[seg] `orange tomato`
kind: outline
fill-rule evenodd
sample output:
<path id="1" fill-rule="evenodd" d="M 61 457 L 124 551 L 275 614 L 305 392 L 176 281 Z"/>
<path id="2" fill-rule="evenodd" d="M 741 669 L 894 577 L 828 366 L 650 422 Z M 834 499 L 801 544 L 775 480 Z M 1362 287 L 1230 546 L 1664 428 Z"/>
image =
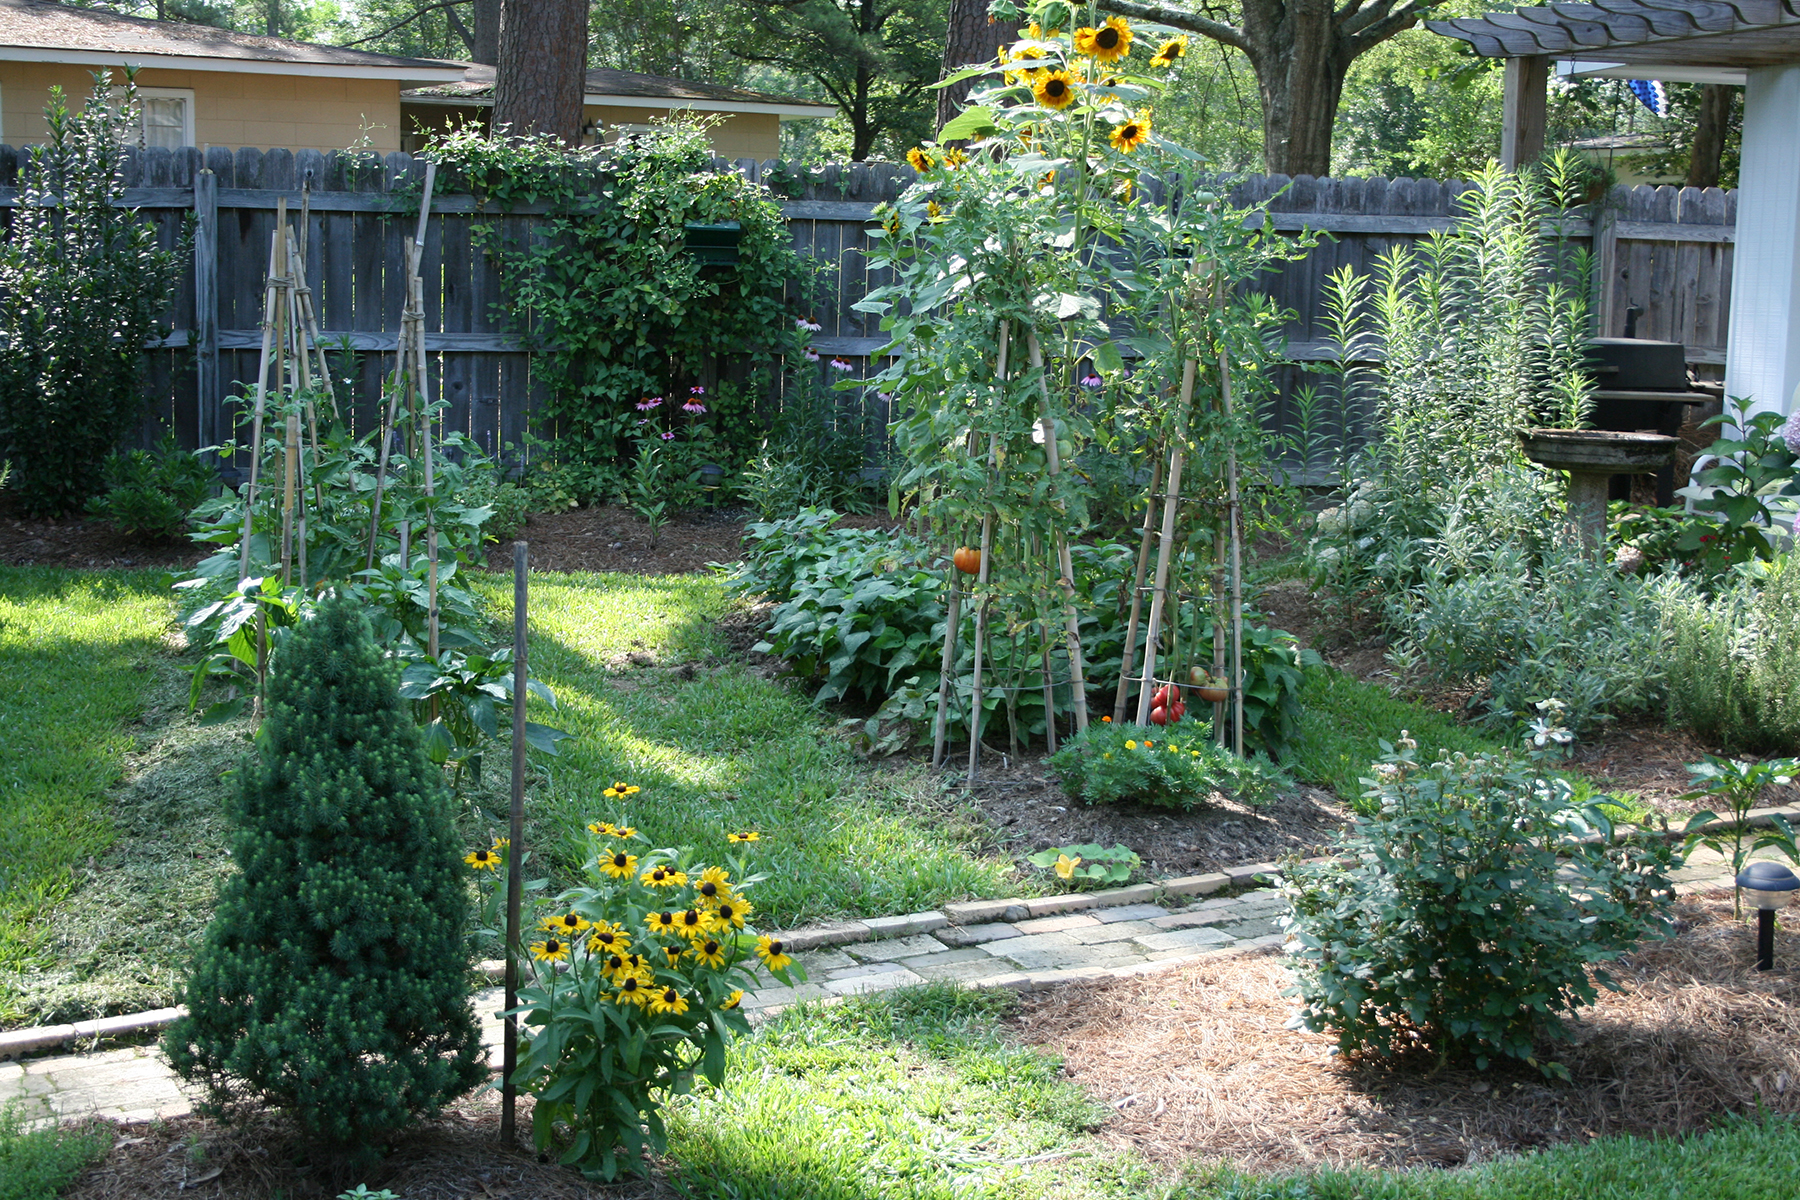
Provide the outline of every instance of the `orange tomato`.
<path id="1" fill-rule="evenodd" d="M 981 552 L 977 549 L 966 547 L 960 547 L 954 551 L 953 561 L 957 570 L 963 573 L 974 575 L 979 573 L 981 565 Z"/>

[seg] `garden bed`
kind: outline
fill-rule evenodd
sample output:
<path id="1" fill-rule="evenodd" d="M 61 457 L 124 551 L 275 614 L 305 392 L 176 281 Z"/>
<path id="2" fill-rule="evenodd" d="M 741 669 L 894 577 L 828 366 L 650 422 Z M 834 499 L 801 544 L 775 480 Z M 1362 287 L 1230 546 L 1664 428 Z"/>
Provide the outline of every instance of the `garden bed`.
<path id="1" fill-rule="evenodd" d="M 1727 1112 L 1800 1113 L 1800 931 L 1778 932 L 1775 971 L 1754 972 L 1753 929 L 1732 919 L 1728 892 L 1679 901 L 1676 936 L 1644 945 L 1616 966 L 1623 993 L 1606 992 L 1575 1024 L 1572 1044 L 1544 1047 L 1545 1056 L 1570 1068 L 1571 1083 L 1550 1082 L 1524 1065 L 1479 1072 L 1423 1062 L 1392 1068 L 1335 1058 L 1331 1037 L 1287 1029 L 1286 971 L 1274 956 L 1233 958 L 1164 975 L 1071 987 L 1029 997 L 1013 1024 L 1017 1037 L 1065 1056 L 1066 1072 L 1116 1111 L 1101 1136 L 1118 1149 L 1130 1148 L 1172 1170 L 1193 1161 L 1224 1157 L 1257 1172 L 1316 1167 L 1459 1166 L 1530 1148 L 1624 1133 L 1668 1135 L 1706 1128 Z"/>

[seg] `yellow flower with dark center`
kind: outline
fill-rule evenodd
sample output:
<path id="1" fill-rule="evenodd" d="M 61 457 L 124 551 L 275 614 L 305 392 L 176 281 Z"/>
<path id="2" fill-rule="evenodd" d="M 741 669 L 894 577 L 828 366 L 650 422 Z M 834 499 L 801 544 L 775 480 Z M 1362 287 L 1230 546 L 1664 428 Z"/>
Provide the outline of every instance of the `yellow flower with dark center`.
<path id="1" fill-rule="evenodd" d="M 643 873 L 640 877 L 641 883 L 653 887 L 673 887 L 685 885 L 687 881 L 687 875 L 671 867 L 659 866 Z"/>
<path id="2" fill-rule="evenodd" d="M 664 952 L 667 958 L 669 967 L 673 968 L 678 965 L 680 960 L 686 952 L 681 946 L 664 946 Z"/>
<path id="3" fill-rule="evenodd" d="M 616 953 L 607 957 L 602 967 L 603 973 L 615 978 L 626 971 L 626 960 L 624 955 Z"/>
<path id="4" fill-rule="evenodd" d="M 1072 857 L 1066 854 L 1060 854 L 1058 859 L 1054 866 L 1056 874 L 1065 881 L 1072 879 L 1075 868 L 1083 861 L 1079 855 Z"/>
<path id="5" fill-rule="evenodd" d="M 702 881 L 715 884 L 722 888 L 728 887 L 730 881 L 728 872 L 714 865 L 702 871 L 701 876 Z"/>
<path id="6" fill-rule="evenodd" d="M 907 151 L 906 156 L 908 163 L 917 172 L 924 173 L 930 170 L 935 166 L 935 162 L 931 156 L 921 148 L 915 147 Z"/>
<path id="7" fill-rule="evenodd" d="M 1040 75 L 1035 82 L 1033 90 L 1035 98 L 1044 107 L 1056 110 L 1064 109 L 1075 100 L 1074 80 L 1066 70 L 1049 70 Z"/>
<path id="8" fill-rule="evenodd" d="M 579 932 L 590 927 L 591 923 L 573 912 L 545 918 L 541 922 L 541 928 L 546 931 L 560 933 L 566 935 Z"/>
<path id="9" fill-rule="evenodd" d="M 784 943 L 767 935 L 759 936 L 756 952 L 766 966 L 773 971 L 785 970 L 793 961 L 792 957 L 784 953 Z"/>
<path id="10" fill-rule="evenodd" d="M 969 156 L 960 148 L 953 147 L 945 151 L 943 158 L 944 165 L 951 168 L 959 167 L 966 164 L 969 160 Z M 747 840 L 756 840 L 753 835 Z"/>
<path id="11" fill-rule="evenodd" d="M 1162 43 L 1151 60 L 1151 66 L 1164 69 L 1171 67 L 1176 60 L 1184 56 L 1187 48 L 1187 36 L 1179 35 Z"/>
<path id="12" fill-rule="evenodd" d="M 730 895 L 722 899 L 713 912 L 721 930 L 728 927 L 740 929 L 744 929 L 746 917 L 752 913 L 753 907 L 739 896 Z"/>
<path id="13" fill-rule="evenodd" d="M 930 200 L 927 206 L 927 215 L 930 220 L 935 222 L 943 220 L 941 206 L 934 200 Z"/>
<path id="14" fill-rule="evenodd" d="M 1099 28 L 1087 27 L 1076 30 L 1073 43 L 1076 51 L 1104 63 L 1116 62 L 1128 54 L 1133 35 L 1126 21 L 1118 17 L 1109 17 Z"/>
<path id="15" fill-rule="evenodd" d="M 715 929 L 716 919 L 711 912 L 703 909 L 691 909 L 677 915 L 677 925 L 681 933 L 691 939 L 711 933 Z"/>
<path id="16" fill-rule="evenodd" d="M 649 914 L 646 921 L 652 932 L 658 935 L 677 935 L 680 931 L 677 915 L 672 912 L 663 911 Z"/>
<path id="17" fill-rule="evenodd" d="M 686 1012 L 689 1006 L 685 998 L 674 988 L 665 988 L 659 991 L 652 991 L 649 998 L 648 1007 L 653 1014 L 678 1014 Z"/>
<path id="18" fill-rule="evenodd" d="M 735 989 L 720 1006 L 721 1010 L 728 1010 L 736 1008 L 741 1004 L 743 997 L 743 993 L 742 989 Z"/>
<path id="19" fill-rule="evenodd" d="M 539 961 L 554 962 L 566 960 L 569 953 L 569 944 L 555 937 L 548 937 L 541 941 L 533 944 L 528 948 L 533 957 Z"/>
<path id="20" fill-rule="evenodd" d="M 637 832 L 636 827 L 626 826 L 614 826 L 610 831 L 611 836 L 622 838 L 632 838 L 636 836 Z"/>
<path id="21" fill-rule="evenodd" d="M 615 985 L 618 989 L 616 997 L 616 1003 L 643 1006 L 648 1001 L 650 989 L 644 980 L 634 975 L 627 975 L 616 980 Z"/>
<path id="22" fill-rule="evenodd" d="M 642 788 L 620 781 L 615 781 L 610 788 L 604 790 L 602 794 L 610 798 L 620 798 L 638 793 Z"/>
<path id="23" fill-rule="evenodd" d="M 630 947 L 630 936 L 626 931 L 618 927 L 605 924 L 594 925 L 589 941 L 594 953 L 625 953 Z"/>
<path id="24" fill-rule="evenodd" d="M 612 835 L 616 828 L 609 822 L 599 822 L 597 823 L 589 823 L 587 827 L 590 833 L 598 835 Z"/>
<path id="25" fill-rule="evenodd" d="M 503 837 L 497 837 L 493 840 L 492 849 L 496 854 L 504 854 L 510 847 L 510 839 Z"/>
<path id="26" fill-rule="evenodd" d="M 1122 123 L 1115 127 L 1110 136 L 1109 140 L 1112 147 L 1125 153 L 1130 153 L 1148 140 L 1151 128 L 1150 113 L 1146 110 L 1142 110 L 1132 119 Z"/>
<path id="27" fill-rule="evenodd" d="M 724 949 L 721 943 L 711 937 L 704 940 L 696 940 L 693 944 L 691 952 L 694 958 L 711 967 L 720 968 L 725 965 Z"/>
<path id="28" fill-rule="evenodd" d="M 465 856 L 464 861 L 470 866 L 478 870 L 495 870 L 500 860 L 499 854 L 487 849 L 478 849 Z"/>
<path id="29" fill-rule="evenodd" d="M 746 843 L 760 841 L 760 833 L 756 831 L 747 831 L 740 833 L 733 833 L 728 835 L 728 841 L 732 843 Z"/>
<path id="30" fill-rule="evenodd" d="M 616 851 L 601 857 L 600 862 L 601 869 L 608 875 L 616 878 L 627 879 L 636 873 L 637 857 L 623 851 Z"/>

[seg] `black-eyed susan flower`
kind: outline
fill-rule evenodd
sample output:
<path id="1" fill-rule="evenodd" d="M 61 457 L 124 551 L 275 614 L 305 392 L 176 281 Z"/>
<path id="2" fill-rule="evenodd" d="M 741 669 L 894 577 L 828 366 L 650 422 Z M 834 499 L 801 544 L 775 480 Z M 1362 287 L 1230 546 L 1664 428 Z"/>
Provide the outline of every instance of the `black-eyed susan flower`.
<path id="1" fill-rule="evenodd" d="M 626 972 L 627 965 L 625 956 L 621 953 L 615 953 L 606 957 L 601 968 L 605 974 L 616 979 L 620 974 Z"/>
<path id="2" fill-rule="evenodd" d="M 653 1014 L 678 1014 L 686 1012 L 689 1006 L 686 1000 L 675 988 L 667 987 L 659 990 L 652 990 L 649 996 L 648 1007 Z"/>
<path id="3" fill-rule="evenodd" d="M 646 918 L 646 923 L 653 934 L 662 935 L 678 935 L 680 931 L 677 914 L 666 911 L 650 913 Z"/>
<path id="4" fill-rule="evenodd" d="M 1151 120 L 1149 110 L 1141 110 L 1133 118 L 1116 126 L 1108 139 L 1112 147 L 1124 153 L 1130 153 L 1147 141 L 1151 130 Z"/>
<path id="5" fill-rule="evenodd" d="M 918 146 L 907 150 L 906 158 L 910 166 L 917 172 L 924 173 L 932 169 L 935 165 L 935 161 L 929 153 Z"/>
<path id="6" fill-rule="evenodd" d="M 728 834 L 728 841 L 732 843 L 745 843 L 756 842 L 760 840 L 760 833 L 756 831 L 747 831 L 745 832 Z"/>
<path id="7" fill-rule="evenodd" d="M 667 961 L 667 965 L 671 968 L 677 966 L 682 958 L 687 952 L 681 946 L 671 945 L 663 948 Z"/>
<path id="8" fill-rule="evenodd" d="M 680 932 L 691 939 L 704 936 L 715 931 L 716 918 L 711 911 L 703 909 L 690 909 L 676 915 L 677 925 Z"/>
<path id="9" fill-rule="evenodd" d="M 783 952 L 784 946 L 783 942 L 768 935 L 761 935 L 758 940 L 756 952 L 766 966 L 773 971 L 785 970 L 793 961 L 792 957 Z"/>
<path id="10" fill-rule="evenodd" d="M 1066 70 L 1052 70 L 1043 72 L 1036 80 L 1033 89 L 1034 96 L 1042 106 L 1055 110 L 1062 110 L 1075 100 L 1074 80 Z"/>
<path id="11" fill-rule="evenodd" d="M 534 959 L 544 962 L 559 962 L 567 959 L 569 952 L 569 943 L 556 937 L 552 936 L 530 945 L 529 949 Z"/>
<path id="12" fill-rule="evenodd" d="M 744 929 L 745 920 L 753 911 L 752 906 L 740 896 L 730 895 L 720 901 L 714 910 L 714 915 L 721 931 L 727 928 Z"/>
<path id="13" fill-rule="evenodd" d="M 699 882 L 695 884 L 695 891 L 702 904 L 712 906 L 731 896 L 728 873 L 717 867 L 708 867 L 702 872 Z"/>
<path id="14" fill-rule="evenodd" d="M 742 989 L 735 989 L 720 1005 L 721 1010 L 728 1010 L 736 1008 L 741 1004 L 744 994 Z"/>
<path id="15" fill-rule="evenodd" d="M 637 872 L 637 857 L 622 850 L 602 855 L 599 861 L 601 869 L 608 875 L 615 878 L 628 879 Z"/>
<path id="16" fill-rule="evenodd" d="M 541 920 L 540 927 L 544 931 L 557 933 L 567 936 L 589 928 L 593 924 L 572 911 L 564 914 L 546 917 Z"/>
<path id="17" fill-rule="evenodd" d="M 640 874 L 640 882 L 651 887 L 675 887 L 685 885 L 688 880 L 684 873 L 667 866 L 659 866 Z"/>
<path id="18" fill-rule="evenodd" d="M 590 833 L 603 836 L 614 834 L 615 827 L 609 822 L 591 822 L 586 826 Z"/>
<path id="19" fill-rule="evenodd" d="M 476 850 L 465 856 L 464 862 L 475 869 L 492 871 L 496 869 L 500 861 L 500 856 L 492 850 L 483 848 Z"/>
<path id="20" fill-rule="evenodd" d="M 691 948 L 691 954 L 698 961 L 715 968 L 722 968 L 725 964 L 724 946 L 714 938 L 709 937 L 702 939 L 696 939 Z"/>
<path id="21" fill-rule="evenodd" d="M 1122 18 L 1110 17 L 1099 27 L 1083 27 L 1076 31 L 1073 41 L 1076 52 L 1093 58 L 1102 63 L 1116 62 L 1128 54 L 1133 35 L 1128 23 Z"/>
<path id="22" fill-rule="evenodd" d="M 650 987 L 641 977 L 628 974 L 615 980 L 617 990 L 615 1001 L 622 1005 L 644 1006 L 649 999 Z"/>
<path id="23" fill-rule="evenodd" d="M 1176 60 L 1184 56 L 1187 48 L 1187 35 L 1180 35 L 1161 43 L 1151 61 L 1151 66 L 1166 69 L 1172 66 Z"/>
<path id="24" fill-rule="evenodd" d="M 631 940 L 628 932 L 620 927 L 604 923 L 594 925 L 589 937 L 590 945 L 595 953 L 608 954 L 622 954 L 629 950 Z"/>
<path id="25" fill-rule="evenodd" d="M 510 839 L 503 837 L 496 837 L 492 843 L 492 851 L 499 855 L 504 855 L 510 847 Z"/>

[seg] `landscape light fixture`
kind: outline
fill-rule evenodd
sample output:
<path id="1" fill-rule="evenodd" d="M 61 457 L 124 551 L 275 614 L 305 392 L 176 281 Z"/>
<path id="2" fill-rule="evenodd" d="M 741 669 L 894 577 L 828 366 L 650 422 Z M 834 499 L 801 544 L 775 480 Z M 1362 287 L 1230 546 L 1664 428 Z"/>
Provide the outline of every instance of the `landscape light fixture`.
<path id="1" fill-rule="evenodd" d="M 1800 887 L 1800 879 L 1788 868 L 1772 861 L 1758 861 L 1750 864 L 1735 879 L 1746 898 L 1759 909 L 1756 969 L 1760 971 L 1771 970 L 1773 963 L 1774 911 L 1787 905 Z"/>

